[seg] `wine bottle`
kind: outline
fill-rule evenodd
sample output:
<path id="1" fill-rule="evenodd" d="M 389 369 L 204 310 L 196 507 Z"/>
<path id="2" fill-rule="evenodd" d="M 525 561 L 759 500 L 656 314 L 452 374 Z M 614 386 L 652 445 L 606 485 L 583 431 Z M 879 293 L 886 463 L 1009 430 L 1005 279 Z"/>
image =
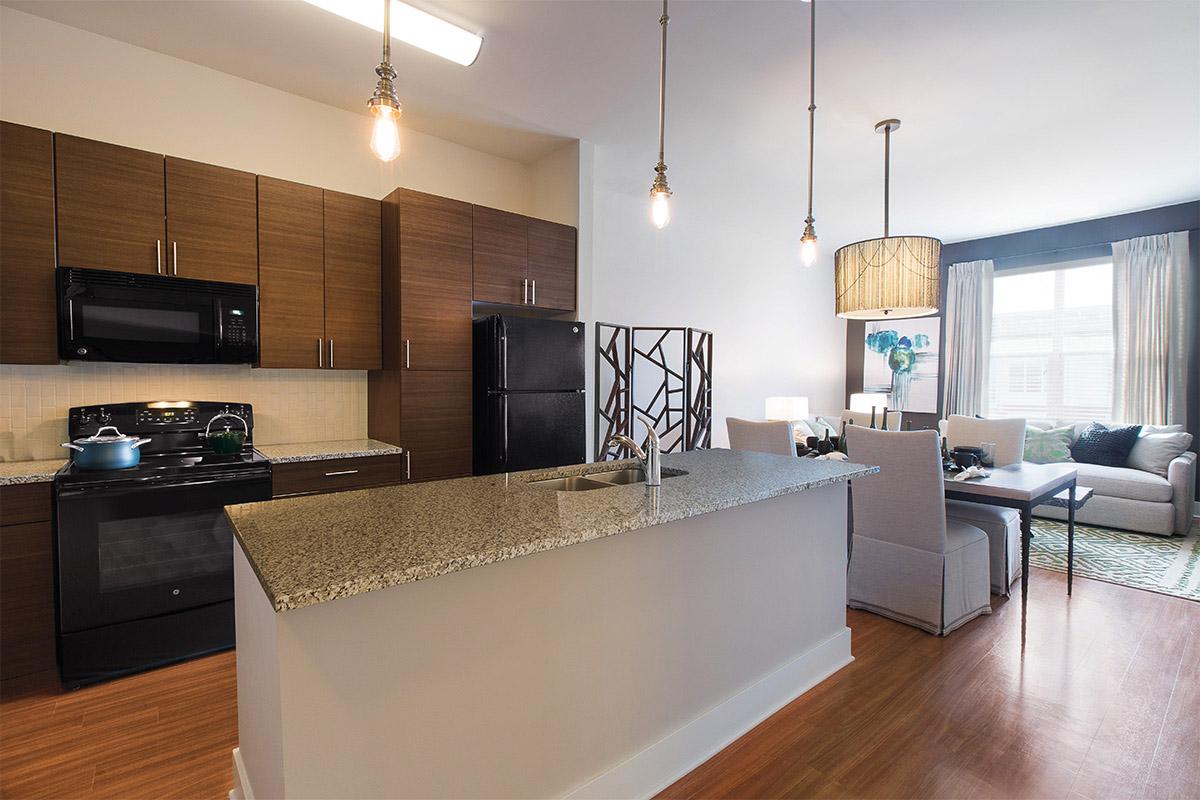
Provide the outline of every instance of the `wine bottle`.
<path id="1" fill-rule="evenodd" d="M 887 420 L 888 414 L 888 407 L 884 405 L 883 409 L 882 430 L 887 432 L 888 428 L 888 424 Z"/>
<path id="2" fill-rule="evenodd" d="M 838 451 L 844 454 L 848 453 L 848 447 L 846 439 L 846 422 L 844 419 L 841 424 L 841 429 L 838 444 Z"/>
<path id="3" fill-rule="evenodd" d="M 876 407 L 872 405 L 871 412 L 870 429 L 876 429 Z"/>

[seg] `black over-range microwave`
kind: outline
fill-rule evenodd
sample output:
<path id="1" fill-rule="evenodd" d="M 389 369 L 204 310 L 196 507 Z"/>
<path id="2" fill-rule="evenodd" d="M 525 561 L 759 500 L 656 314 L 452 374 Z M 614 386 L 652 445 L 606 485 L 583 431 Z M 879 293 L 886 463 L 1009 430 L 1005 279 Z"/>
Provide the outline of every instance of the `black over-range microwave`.
<path id="1" fill-rule="evenodd" d="M 257 286 L 78 268 L 62 267 L 57 269 L 59 355 L 65 360 L 154 363 L 212 363 L 227 364 L 256 363 L 259 355 Z"/>

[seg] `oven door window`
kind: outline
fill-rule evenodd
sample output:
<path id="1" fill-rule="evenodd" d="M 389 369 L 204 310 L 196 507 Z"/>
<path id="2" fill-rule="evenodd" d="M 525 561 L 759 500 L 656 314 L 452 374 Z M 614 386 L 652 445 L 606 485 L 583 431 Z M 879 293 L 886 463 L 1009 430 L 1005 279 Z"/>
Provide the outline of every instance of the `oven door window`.
<path id="1" fill-rule="evenodd" d="M 271 498 L 270 474 L 179 482 L 63 488 L 56 495 L 60 626 L 63 633 L 153 616 L 231 599 L 233 594 L 232 573 L 232 531 L 223 509 L 225 505 Z"/>
<path id="2" fill-rule="evenodd" d="M 70 299 L 68 309 L 70 320 L 66 333 L 69 340 L 68 356 L 86 359 L 162 363 L 202 363 L 215 361 L 217 353 L 214 302 L 211 295 L 180 292 L 140 292 L 127 295 L 114 287 L 106 287 L 104 292 L 97 291 Z"/>

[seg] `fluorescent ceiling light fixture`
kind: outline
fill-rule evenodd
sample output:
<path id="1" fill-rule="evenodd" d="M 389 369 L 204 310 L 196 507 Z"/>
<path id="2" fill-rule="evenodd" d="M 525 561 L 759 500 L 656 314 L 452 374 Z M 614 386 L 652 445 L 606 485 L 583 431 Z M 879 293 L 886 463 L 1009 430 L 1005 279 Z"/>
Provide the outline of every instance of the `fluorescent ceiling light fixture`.
<path id="1" fill-rule="evenodd" d="M 482 37 L 398 0 L 391 0 L 391 31 L 394 38 L 464 66 L 470 66 L 476 60 L 483 41 Z M 304 0 L 310 4 L 381 33 L 383 32 L 383 4 L 377 0 Z"/>

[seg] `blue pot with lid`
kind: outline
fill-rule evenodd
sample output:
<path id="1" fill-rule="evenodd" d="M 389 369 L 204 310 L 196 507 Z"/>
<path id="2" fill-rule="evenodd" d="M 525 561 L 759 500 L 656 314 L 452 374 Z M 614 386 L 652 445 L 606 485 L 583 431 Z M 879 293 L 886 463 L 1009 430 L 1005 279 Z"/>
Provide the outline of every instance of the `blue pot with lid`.
<path id="1" fill-rule="evenodd" d="M 91 436 L 76 439 L 60 446 L 72 450 L 72 462 L 79 468 L 85 470 L 100 470 L 123 469 L 137 466 L 140 461 L 140 447 L 152 439 L 124 435 L 114 426 L 104 426 Z"/>

